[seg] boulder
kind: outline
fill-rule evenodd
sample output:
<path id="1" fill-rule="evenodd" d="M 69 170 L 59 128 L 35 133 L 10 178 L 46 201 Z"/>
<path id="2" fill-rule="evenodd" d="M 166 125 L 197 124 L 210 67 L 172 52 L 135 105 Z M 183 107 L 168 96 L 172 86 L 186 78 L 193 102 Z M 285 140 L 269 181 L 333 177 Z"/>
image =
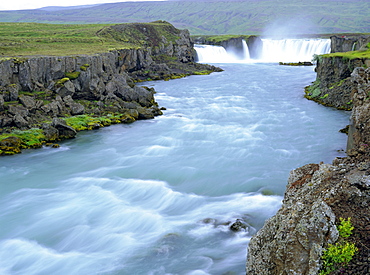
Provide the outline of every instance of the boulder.
<path id="1" fill-rule="evenodd" d="M 22 116 L 18 114 L 14 116 L 13 121 L 16 127 L 22 129 L 28 128 L 29 124 L 26 119 Z"/>
<path id="2" fill-rule="evenodd" d="M 73 138 L 75 137 L 77 133 L 75 129 L 70 126 L 68 126 L 66 122 L 62 119 L 58 118 L 54 118 L 51 124 L 51 126 L 57 129 L 59 134 L 59 137 L 63 139 L 64 138 Z"/>
<path id="3" fill-rule="evenodd" d="M 20 96 L 19 97 L 19 101 L 24 107 L 32 112 L 36 109 L 36 102 L 33 97 L 24 95 Z"/>
<path id="4" fill-rule="evenodd" d="M 64 82 L 62 86 L 56 89 L 56 93 L 61 97 L 70 96 L 74 97 L 73 96 L 75 93 L 76 92 L 74 84 L 69 80 L 65 82 Z"/>
<path id="5" fill-rule="evenodd" d="M 43 124 L 41 128 L 43 129 L 43 132 L 45 136 L 45 139 L 49 142 L 53 142 L 59 139 L 59 131 L 54 127 L 49 124 Z"/>

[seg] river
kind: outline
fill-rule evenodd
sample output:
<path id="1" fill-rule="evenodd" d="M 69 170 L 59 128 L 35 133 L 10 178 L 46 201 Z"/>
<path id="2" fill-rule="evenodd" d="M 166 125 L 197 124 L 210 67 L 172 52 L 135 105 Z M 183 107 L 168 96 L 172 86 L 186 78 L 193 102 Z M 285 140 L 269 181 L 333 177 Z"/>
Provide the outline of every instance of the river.
<path id="1" fill-rule="evenodd" d="M 349 113 L 321 106 L 303 98 L 303 88 L 316 78 L 312 67 L 292 67 L 269 63 L 242 62 L 217 64 L 225 71 L 207 76 L 192 76 L 176 80 L 143 83 L 156 89 L 156 101 L 167 109 L 162 116 L 128 125 L 116 125 L 88 132 L 80 132 L 75 139 L 63 141 L 58 149 L 46 147 L 35 150 L 28 150 L 19 155 L 0 158 L 0 274 L 52 274 L 56 275 L 127 274 L 193 274 L 245 274 L 245 262 L 248 242 L 253 234 L 279 209 L 290 170 L 308 163 L 331 162 L 335 157 L 344 155 L 346 135 L 337 132 L 348 124 Z M 233 232 L 229 228 L 239 218 L 248 228 L 239 232 Z"/>

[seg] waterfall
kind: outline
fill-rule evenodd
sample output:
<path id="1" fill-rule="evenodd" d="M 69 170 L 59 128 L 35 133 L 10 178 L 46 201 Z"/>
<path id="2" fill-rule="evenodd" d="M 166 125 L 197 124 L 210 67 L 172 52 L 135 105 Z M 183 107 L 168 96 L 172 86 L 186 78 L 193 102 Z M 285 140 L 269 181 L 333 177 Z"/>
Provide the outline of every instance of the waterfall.
<path id="1" fill-rule="evenodd" d="M 244 57 L 245 60 L 249 60 L 250 59 L 250 55 L 248 46 L 245 40 L 243 38 L 242 42 Z"/>
<path id="2" fill-rule="evenodd" d="M 330 52 L 330 39 L 284 39 L 280 40 L 276 39 L 262 39 L 263 45 L 262 52 L 260 57 L 260 61 L 267 62 L 298 62 L 311 61 L 314 54 L 324 54 Z"/>
<path id="3" fill-rule="evenodd" d="M 205 45 L 201 45 L 195 44 L 195 48 L 197 55 L 197 60 L 198 62 L 207 63 L 223 63 L 228 62 L 231 58 L 226 51 L 222 46 Z"/>
<path id="4" fill-rule="evenodd" d="M 314 54 L 325 54 L 330 52 L 330 39 L 262 39 L 262 48 L 258 57 L 250 57 L 248 45 L 245 40 L 242 40 L 243 53 L 238 55 L 234 51 L 226 49 L 220 46 L 204 45 L 195 45 L 195 49 L 197 53 L 197 61 L 203 63 L 232 63 L 255 62 L 300 62 L 311 61 Z"/>
<path id="5" fill-rule="evenodd" d="M 245 62 L 251 59 L 250 58 L 248 46 L 245 40 L 242 40 L 242 53 L 236 53 L 236 51 L 232 49 L 226 49 L 222 46 L 206 45 L 202 45 L 196 44 L 195 49 L 197 53 L 197 61 L 203 63 L 236 63 Z"/>

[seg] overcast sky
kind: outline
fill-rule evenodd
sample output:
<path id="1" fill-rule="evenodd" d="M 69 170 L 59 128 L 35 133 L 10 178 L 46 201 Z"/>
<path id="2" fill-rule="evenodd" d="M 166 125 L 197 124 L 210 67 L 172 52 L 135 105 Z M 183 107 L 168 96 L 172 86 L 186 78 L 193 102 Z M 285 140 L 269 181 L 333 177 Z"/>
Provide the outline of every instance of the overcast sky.
<path id="1" fill-rule="evenodd" d="M 31 9 L 35 9 L 44 7 L 49 6 L 71 6 L 84 5 L 95 4 L 108 3 L 123 2 L 134 1 L 136 0 L 62 0 L 64 1 L 58 0 L 0 0 L 0 10 L 14 10 Z M 142 1 L 159 1 L 157 0 L 139 0 Z M 140 2 L 138 0 L 137 0 L 135 1 Z"/>

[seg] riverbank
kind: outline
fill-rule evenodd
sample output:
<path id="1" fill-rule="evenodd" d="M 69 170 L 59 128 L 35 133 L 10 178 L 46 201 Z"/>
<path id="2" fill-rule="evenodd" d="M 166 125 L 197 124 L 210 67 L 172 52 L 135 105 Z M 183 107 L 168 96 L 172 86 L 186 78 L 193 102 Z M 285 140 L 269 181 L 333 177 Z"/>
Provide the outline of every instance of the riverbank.
<path id="1" fill-rule="evenodd" d="M 370 214 L 368 208 L 370 204 L 370 145 L 370 125 L 369 116 L 370 71 L 367 58 L 357 58 L 357 54 L 362 54 L 369 50 L 363 49 L 362 51 L 351 53 L 356 58 L 348 59 L 349 53 L 335 53 L 318 57 L 317 72 L 317 78 L 314 84 L 309 88 L 310 98 L 318 98 L 320 103 L 327 106 L 332 106 L 342 109 L 352 109 L 351 120 L 348 134 L 347 157 L 335 159 L 332 164 L 309 164 L 291 171 L 282 206 L 275 216 L 267 220 L 263 228 L 252 238 L 248 249 L 247 274 L 344 274 L 370 274 L 370 248 L 369 229 Z M 352 244 L 358 249 L 354 254 L 353 259 L 347 264 L 348 259 L 338 263 L 329 262 L 334 269 L 328 273 L 319 273 L 324 271 L 323 253 L 327 250 L 328 246 L 337 244 L 339 236 L 339 223 L 341 218 L 350 220 L 354 229 L 348 240 Z M 338 258 L 349 257 L 344 251 L 334 256 Z M 350 108 L 342 108 L 344 104 L 351 105 Z"/>
<path id="2" fill-rule="evenodd" d="M 77 131 L 95 129 L 117 123 L 130 123 L 140 119 L 149 119 L 162 114 L 161 110 L 154 98 L 155 90 L 134 84 L 142 81 L 175 79 L 194 74 L 206 74 L 222 70 L 213 66 L 195 63 L 193 43 L 187 30 L 179 30 L 163 20 L 151 23 L 123 24 L 113 26 L 89 25 L 85 27 L 62 25 L 53 30 L 52 25 L 36 24 L 16 24 L 17 37 L 11 42 L 12 36 L 8 33 L 11 29 L 12 23 L 0 24 L 4 34 L 1 42 L 5 45 L 0 62 L 0 155 L 9 155 L 17 153 L 26 148 L 38 148 L 46 144 L 52 144 L 66 138 L 73 138 Z M 67 53 L 70 48 L 73 55 L 52 55 Z M 23 48 L 18 46 L 20 42 L 25 43 Z M 91 54 L 91 50 L 102 53 Z M 83 47 L 87 43 L 91 48 Z M 111 49 L 112 45 L 117 48 Z"/>

